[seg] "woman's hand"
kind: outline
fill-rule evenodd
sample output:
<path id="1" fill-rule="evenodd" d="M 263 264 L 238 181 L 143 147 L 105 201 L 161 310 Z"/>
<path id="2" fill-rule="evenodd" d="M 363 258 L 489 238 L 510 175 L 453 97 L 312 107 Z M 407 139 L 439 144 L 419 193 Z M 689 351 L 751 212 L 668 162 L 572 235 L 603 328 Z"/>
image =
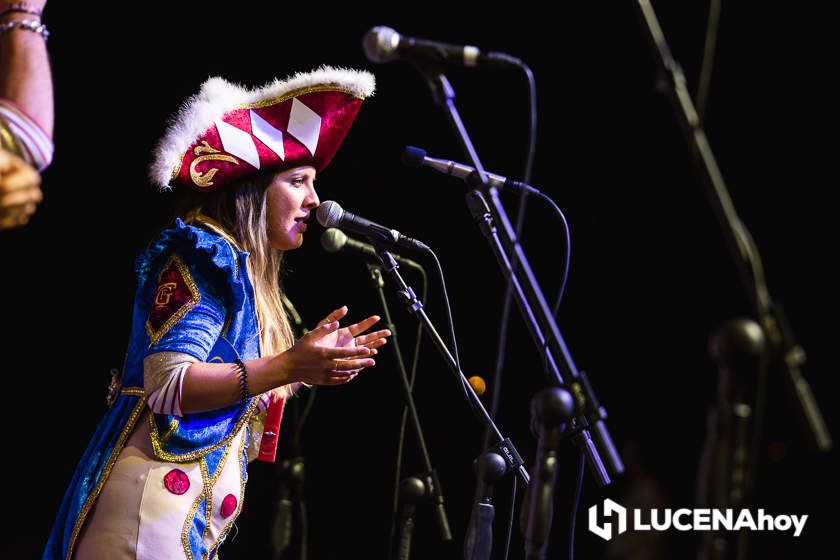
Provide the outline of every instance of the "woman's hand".
<path id="1" fill-rule="evenodd" d="M 10 152 L 0 149 L 0 229 L 6 229 L 26 224 L 36 209 L 36 205 L 43 199 L 40 187 L 41 178 L 37 171 L 21 159 Z"/>
<path id="2" fill-rule="evenodd" d="M 326 344 L 338 347 L 358 347 L 365 346 L 371 349 L 379 348 L 387 342 L 387 338 L 392 333 L 387 329 L 379 330 L 362 336 L 358 336 L 379 321 L 380 317 L 375 314 L 357 323 L 337 330 L 324 338 Z M 347 315 L 348 309 L 345 305 L 332 312 L 318 324 L 319 327 L 324 324 L 338 321 Z"/>
<path id="3" fill-rule="evenodd" d="M 361 334 L 380 320 L 378 316 L 372 316 L 347 327 L 339 328 L 339 320 L 347 314 L 346 306 L 334 311 L 322 320 L 315 329 L 305 335 L 290 349 L 277 356 L 284 371 L 288 372 L 290 382 L 301 382 L 313 385 L 334 385 L 346 383 L 354 378 L 362 368 L 375 366 L 375 361 L 372 357 L 379 353 L 376 349 L 386 343 L 386 337 L 391 335 L 390 330 L 385 329 L 366 334 Z"/>

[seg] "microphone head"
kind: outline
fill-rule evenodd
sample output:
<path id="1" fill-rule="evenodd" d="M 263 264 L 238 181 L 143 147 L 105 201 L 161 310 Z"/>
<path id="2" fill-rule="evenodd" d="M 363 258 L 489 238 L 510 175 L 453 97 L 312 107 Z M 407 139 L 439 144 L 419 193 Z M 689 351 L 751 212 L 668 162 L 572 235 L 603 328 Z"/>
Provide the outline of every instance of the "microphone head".
<path id="1" fill-rule="evenodd" d="M 336 228 L 327 228 L 321 236 L 321 244 L 324 250 L 331 253 L 339 252 L 347 242 L 348 238 L 344 232 Z"/>
<path id="2" fill-rule="evenodd" d="M 364 36 L 362 42 L 363 50 L 367 59 L 371 62 L 376 63 L 385 63 L 397 59 L 397 49 L 401 39 L 400 34 L 393 29 L 385 26 L 377 26 L 370 29 Z"/>
<path id="3" fill-rule="evenodd" d="M 411 167 L 421 167 L 424 163 L 427 152 L 420 148 L 412 146 L 406 146 L 402 154 L 401 160 L 404 165 Z"/>
<path id="4" fill-rule="evenodd" d="M 316 213 L 317 220 L 324 228 L 335 227 L 339 225 L 344 214 L 344 211 L 338 203 L 334 201 L 323 201 L 318 207 Z"/>

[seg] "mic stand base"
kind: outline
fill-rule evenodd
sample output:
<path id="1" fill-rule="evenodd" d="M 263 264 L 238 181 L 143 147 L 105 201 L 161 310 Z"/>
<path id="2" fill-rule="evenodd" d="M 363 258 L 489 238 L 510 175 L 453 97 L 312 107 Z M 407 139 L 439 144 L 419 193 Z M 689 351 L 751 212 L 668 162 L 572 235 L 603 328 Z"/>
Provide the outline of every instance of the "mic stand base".
<path id="1" fill-rule="evenodd" d="M 502 457 L 504 441 L 478 457 L 475 462 L 477 474 L 476 496 L 464 543 L 464 560 L 489 560 L 492 551 L 493 537 L 493 523 L 495 512 L 493 502 L 494 484 L 509 472 L 508 462 Z"/>

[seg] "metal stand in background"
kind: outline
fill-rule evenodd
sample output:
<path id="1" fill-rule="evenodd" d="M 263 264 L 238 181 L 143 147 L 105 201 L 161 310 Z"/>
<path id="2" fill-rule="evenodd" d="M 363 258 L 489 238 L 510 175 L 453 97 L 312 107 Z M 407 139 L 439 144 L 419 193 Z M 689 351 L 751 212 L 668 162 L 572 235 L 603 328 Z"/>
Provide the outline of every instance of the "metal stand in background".
<path id="1" fill-rule="evenodd" d="M 700 178 L 707 190 L 712 206 L 727 242 L 754 312 L 754 318 L 762 330 L 767 341 L 770 365 L 781 369 L 788 379 L 807 424 L 811 438 L 821 452 L 832 448 L 832 440 L 809 386 L 800 369 L 805 361 L 804 351 L 796 342 L 792 331 L 778 303 L 772 299 L 765 281 L 763 266 L 756 246 L 748 230 L 738 216 L 686 87 L 686 80 L 679 65 L 673 58 L 649 0 L 637 0 L 642 22 L 650 40 L 662 76 L 661 85 L 669 96 L 689 147 Z"/>
<path id="2" fill-rule="evenodd" d="M 271 515 L 270 556 L 271 560 L 280 560 L 294 556 L 299 560 L 306 560 L 308 556 L 308 516 L 304 491 L 305 467 L 301 441 L 305 422 L 312 407 L 317 393 L 317 386 L 312 386 L 305 400 L 296 398 L 290 399 L 286 404 L 283 423 L 284 430 L 293 430 L 293 437 L 286 454 L 289 458 L 275 461 L 271 492 L 273 500 Z M 292 322 L 295 335 L 299 338 L 309 331 L 292 303 L 285 294 L 281 292 L 281 300 Z"/>
<path id="3" fill-rule="evenodd" d="M 738 510 L 753 507 L 755 498 L 755 475 L 762 430 L 761 418 L 756 417 L 756 412 L 762 409 L 757 400 L 765 392 L 758 386 L 765 378 L 767 364 L 766 341 L 759 325 L 750 319 L 731 320 L 711 335 L 709 346 L 710 355 L 718 367 L 718 389 L 716 406 L 709 413 L 707 436 L 698 478 L 697 499 L 699 506 Z M 714 531 L 703 534 L 698 559 L 703 560 L 747 559 L 749 531 Z"/>
<path id="4" fill-rule="evenodd" d="M 280 560 L 292 553 L 296 552 L 298 560 L 307 560 L 307 550 L 308 528 L 306 504 L 304 494 L 304 463 L 303 458 L 299 453 L 291 459 L 279 461 L 275 468 L 272 493 L 270 556 L 271 560 Z"/>
<path id="5" fill-rule="evenodd" d="M 532 484 L 529 489 L 530 497 L 527 504 L 527 521 L 525 539 L 525 560 L 544 560 L 546 556 L 554 511 L 554 489 L 558 468 L 558 456 L 564 431 L 574 414 L 574 400 L 569 392 L 559 387 L 549 387 L 536 394 L 531 401 L 532 425 L 538 435 L 538 446 L 533 468 L 534 475 Z"/>
<path id="6" fill-rule="evenodd" d="M 476 478 L 476 485 L 475 498 L 464 544 L 464 560 L 483 560 L 489 558 L 492 551 L 493 537 L 493 522 L 495 515 L 495 507 L 493 503 L 495 484 L 507 474 L 507 466 L 502 454 L 494 450 L 488 450 L 481 455 L 475 460 Z"/>
<path id="7" fill-rule="evenodd" d="M 398 369 L 405 402 L 416 437 L 425 472 L 420 477 L 409 477 L 401 481 L 399 487 L 400 506 L 398 510 L 398 527 L 396 531 L 398 535 L 397 545 L 392 552 L 394 558 L 405 560 L 409 559 L 411 536 L 414 525 L 414 512 L 417 505 L 424 502 L 431 503 L 443 542 L 453 540 L 445 510 L 443 496 L 437 474 L 431 464 L 427 448 L 398 341 L 396 328 L 392 321 L 384 290 L 384 282 L 380 265 L 367 264 L 371 282 L 378 296 L 385 320 L 385 327 L 391 331 L 391 346 Z"/>
<path id="8" fill-rule="evenodd" d="M 752 319 L 732 321 L 713 335 L 713 354 L 720 368 L 720 384 L 718 409 L 712 427 L 698 492 L 713 501 L 712 507 L 727 508 L 750 501 L 755 485 L 756 467 L 766 404 L 766 392 L 769 372 L 781 372 L 797 402 L 811 442 L 822 452 L 830 451 L 834 443 L 810 388 L 801 371 L 806 358 L 803 349 L 799 346 L 780 306 L 771 296 L 765 280 L 763 264 L 752 236 L 739 218 L 688 91 L 684 74 L 672 55 L 653 8 L 648 0 L 636 0 L 642 25 L 649 39 L 660 73 L 659 87 L 668 95 L 691 153 L 700 181 L 704 185 L 753 311 Z M 746 532 L 733 543 L 718 539 L 709 550 L 709 558 L 746 558 Z"/>

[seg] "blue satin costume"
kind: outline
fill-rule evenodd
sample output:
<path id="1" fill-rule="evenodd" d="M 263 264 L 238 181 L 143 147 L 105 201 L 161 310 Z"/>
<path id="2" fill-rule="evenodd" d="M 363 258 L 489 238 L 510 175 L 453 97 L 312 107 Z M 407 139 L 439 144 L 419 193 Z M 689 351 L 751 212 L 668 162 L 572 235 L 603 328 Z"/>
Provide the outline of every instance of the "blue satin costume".
<path id="1" fill-rule="evenodd" d="M 179 218 L 173 228 L 165 230 L 153 245 L 137 259 L 138 286 L 134 304 L 132 329 L 124 368 L 122 385 L 114 401 L 100 422 L 74 474 L 59 510 L 43 556 L 44 560 L 69 559 L 83 524 L 103 486 L 116 459 L 147 407 L 143 389 L 143 359 L 153 353 L 167 351 L 187 353 L 201 361 L 232 363 L 236 358 L 247 360 L 259 357 L 260 349 L 253 288 L 247 274 L 246 253 L 212 230 L 184 224 Z M 256 406 L 255 398 L 220 410 L 178 417 L 154 413 L 150 428 L 153 448 L 157 459 L 174 463 L 203 459 L 211 476 L 228 450 L 230 441 L 247 423 Z M 167 270 L 182 277 L 189 290 L 186 302 L 157 331 L 148 324 L 152 305 L 159 294 L 160 277 Z M 197 508 L 190 530 L 189 543 L 193 558 L 216 558 L 218 547 L 227 535 L 227 529 L 212 549 L 208 550 L 201 537 L 207 522 L 203 504 Z M 244 452 L 239 459 L 248 464 Z"/>

